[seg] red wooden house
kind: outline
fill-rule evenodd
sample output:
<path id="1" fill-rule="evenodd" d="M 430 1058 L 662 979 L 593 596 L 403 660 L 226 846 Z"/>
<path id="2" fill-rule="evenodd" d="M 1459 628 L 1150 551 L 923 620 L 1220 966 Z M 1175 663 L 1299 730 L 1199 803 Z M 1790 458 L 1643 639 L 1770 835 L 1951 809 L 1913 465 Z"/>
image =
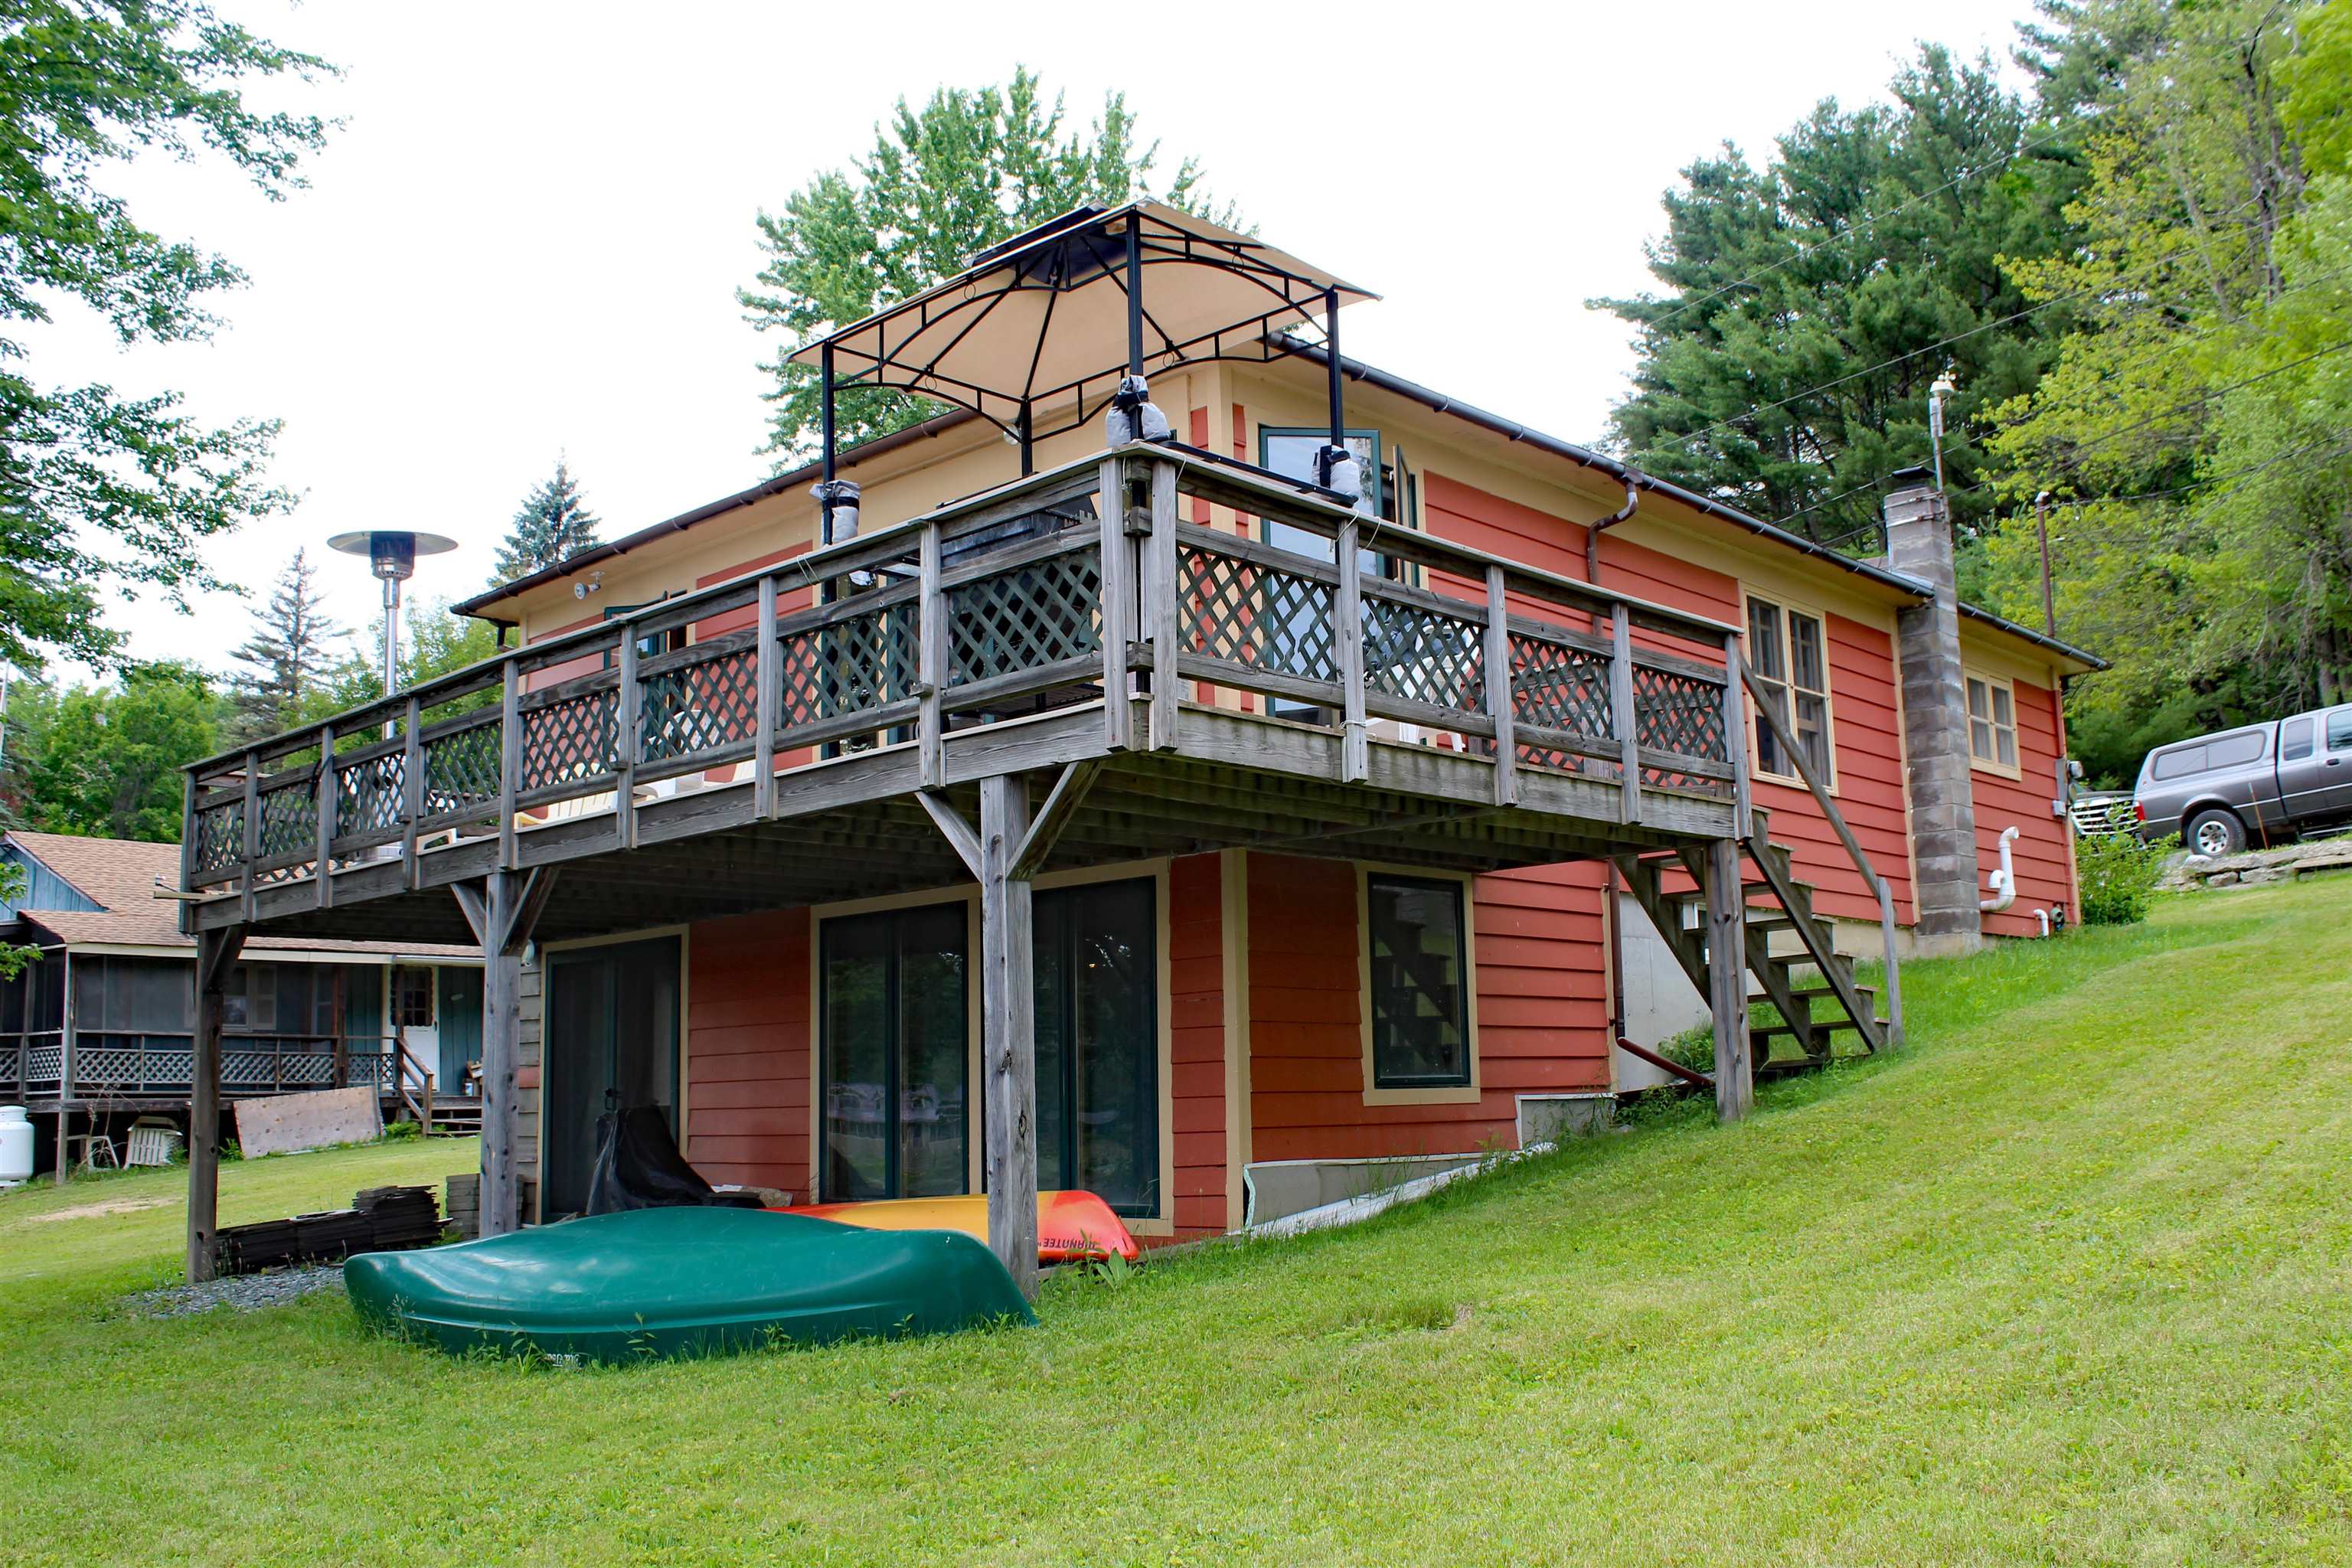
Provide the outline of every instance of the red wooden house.
<path id="1" fill-rule="evenodd" d="M 579 1206 L 594 1117 L 610 1100 L 668 1105 L 684 1153 L 708 1175 L 827 1200 L 988 1190 L 1007 1260 L 1024 1257 L 1022 1195 L 1040 1183 L 1098 1190 L 1147 1237 L 1213 1234 L 1418 1169 L 1586 1124 L 1608 1097 L 1660 1073 L 1629 1050 L 1712 1016 L 1724 1112 L 1743 1110 L 1752 1078 L 1894 1042 L 1900 1001 L 1857 988 L 1851 959 L 2041 935 L 2075 905 L 2060 689 L 2095 658 L 1956 602 L 1941 500 L 1924 479 L 1888 495 L 1886 558 L 1857 559 L 1337 353 L 1338 310 L 1364 293 L 1270 247 L 1150 204 L 1070 216 L 979 258 L 964 277 L 805 350 L 835 391 L 875 384 L 922 392 L 951 411 L 637 531 L 461 606 L 517 633 L 501 659 L 191 772 L 184 918 L 218 962 L 247 931 L 483 941 L 494 952 L 486 1006 L 485 1224 L 551 1219 Z M 1775 1005 L 1779 1025 L 1751 1031 L 1750 998 Z"/>

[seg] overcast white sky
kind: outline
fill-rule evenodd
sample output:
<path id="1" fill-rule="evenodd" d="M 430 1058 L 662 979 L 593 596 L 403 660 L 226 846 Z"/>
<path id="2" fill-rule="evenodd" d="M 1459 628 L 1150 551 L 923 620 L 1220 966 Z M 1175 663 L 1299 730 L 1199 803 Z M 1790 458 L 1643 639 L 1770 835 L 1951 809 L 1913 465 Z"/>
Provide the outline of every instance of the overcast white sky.
<path id="1" fill-rule="evenodd" d="M 863 151 L 896 97 L 1001 80 L 1025 62 L 1087 120 L 1117 87 L 1169 153 L 1193 153 L 1264 237 L 1387 296 L 1348 314 L 1350 353 L 1570 439 L 1595 439 L 1632 362 L 1622 326 L 1581 301 L 1643 288 L 1643 244 L 1660 227 L 1659 196 L 1683 163 L 1729 138 L 1755 155 L 1820 98 L 1872 99 L 1921 37 L 2002 57 L 2028 0 L 1949 0 L 1932 10 L 1871 0 L 1612 5 L 1071 5 L 1053 14 L 989 5 L 428 3 L 370 5 L 216 0 L 220 11 L 346 68 L 293 100 L 347 121 L 292 200 L 273 205 L 216 170 L 152 162 L 113 182 L 148 225 L 221 250 L 251 274 L 251 288 L 215 303 L 231 323 L 214 343 L 126 354 L 71 322 L 36 340 L 43 380 L 106 379 L 127 392 L 180 387 L 205 416 L 282 417 L 277 479 L 304 496 L 296 513 L 215 546 L 217 566 L 257 595 L 294 548 L 343 530 L 404 525 L 457 536 L 462 552 L 424 563 L 413 590 L 457 597 L 480 586 L 517 502 L 565 450 L 610 538 L 745 486 L 765 474 L 759 360 L 773 349 L 741 321 L 732 291 L 758 270 L 754 212 Z M 153 600 L 113 607 L 139 658 L 190 657 L 218 667 L 247 631 L 247 600 L 221 594 L 182 616 Z M 361 563 L 331 557 L 331 608 L 350 626 L 373 626 L 375 595 Z M 1488 297 L 1509 303 L 1511 331 L 1489 330 Z"/>

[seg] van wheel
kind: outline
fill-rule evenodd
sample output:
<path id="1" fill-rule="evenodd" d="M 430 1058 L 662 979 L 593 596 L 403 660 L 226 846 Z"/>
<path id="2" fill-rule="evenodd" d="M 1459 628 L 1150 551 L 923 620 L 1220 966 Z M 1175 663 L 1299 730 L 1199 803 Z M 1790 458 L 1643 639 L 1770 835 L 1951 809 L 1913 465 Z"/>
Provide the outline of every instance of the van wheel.
<path id="1" fill-rule="evenodd" d="M 2190 851 L 2208 858 L 2218 858 L 2241 852 L 2245 847 L 2245 835 L 2242 826 L 2232 813 L 2225 809 L 2209 808 L 2190 817 L 2184 837 Z"/>

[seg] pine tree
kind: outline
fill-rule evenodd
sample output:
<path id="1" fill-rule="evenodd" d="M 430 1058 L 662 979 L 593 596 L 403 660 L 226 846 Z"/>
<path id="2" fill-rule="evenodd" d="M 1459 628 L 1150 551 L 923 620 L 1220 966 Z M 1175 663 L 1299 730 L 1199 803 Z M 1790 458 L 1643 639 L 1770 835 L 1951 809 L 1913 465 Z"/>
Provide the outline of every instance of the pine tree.
<path id="1" fill-rule="evenodd" d="M 600 520 L 587 510 L 581 490 L 569 473 L 567 461 L 560 458 L 551 478 L 533 489 L 519 510 L 496 562 L 493 584 L 509 582 L 557 563 L 596 544 Z"/>
<path id="2" fill-rule="evenodd" d="M 1682 186 L 1666 194 L 1667 234 L 1651 248 L 1651 269 L 1664 288 L 1644 298 L 1593 301 L 1639 329 L 1633 395 L 1613 411 L 1612 445 L 1637 467 L 1851 549 L 1873 546 L 1878 483 L 1890 470 L 1929 461 L 1928 393 L 1937 375 L 1951 370 L 1960 389 L 1948 412 L 1944 460 L 1960 521 L 1978 522 L 1990 500 L 1970 488 L 1985 466 L 1972 430 L 1979 411 L 2033 389 L 2067 324 L 2064 300 L 2031 311 L 2014 275 L 2018 262 L 2063 251 L 2071 231 L 2062 209 L 2080 181 L 2063 134 L 2036 123 L 2035 104 L 2004 87 L 1989 58 L 1967 65 L 1929 46 L 1889 84 L 1892 102 L 1846 110 L 1829 100 L 1782 137 L 1760 167 L 1732 148 L 1686 167 Z"/>
<path id="3" fill-rule="evenodd" d="M 306 696 L 321 684 L 336 651 L 331 646 L 346 636 L 346 629 L 323 614 L 316 584 L 316 569 L 299 548 L 279 577 L 267 604 L 254 612 L 255 628 L 247 641 L 233 651 L 232 658 L 246 668 L 233 674 L 229 682 L 231 734 L 243 742 L 278 733 L 294 725 Z"/>

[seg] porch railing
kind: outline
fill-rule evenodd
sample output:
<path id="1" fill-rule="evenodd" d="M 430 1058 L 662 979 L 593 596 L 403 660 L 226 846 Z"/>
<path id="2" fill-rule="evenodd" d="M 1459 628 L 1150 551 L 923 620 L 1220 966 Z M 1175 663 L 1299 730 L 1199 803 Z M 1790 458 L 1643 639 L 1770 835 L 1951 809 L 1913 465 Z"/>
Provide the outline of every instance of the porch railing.
<path id="1" fill-rule="evenodd" d="M 1633 823 L 1657 791 L 1730 800 L 1745 793 L 1736 687 L 1724 675 L 1737 627 L 1360 515 L 1329 497 L 1185 447 L 1137 444 L 1034 476 L 782 564 L 525 647 L 306 729 L 194 765 L 187 775 L 183 887 L 255 889 L 461 837 L 499 839 L 499 864 L 516 866 L 517 835 L 550 819 L 611 810 L 621 847 L 634 847 L 640 807 L 662 795 L 747 778 L 762 817 L 799 769 L 846 750 L 915 745 L 925 788 L 944 785 L 946 737 L 988 721 L 1104 698 L 1106 750 L 1179 747 L 1181 698 L 1234 705 L 1341 732 L 1344 775 L 1360 780 L 1370 739 L 1421 739 L 1493 761 L 1496 805 L 1513 805 L 1528 770 L 1601 779 L 1616 785 L 1614 816 Z M 1322 559 L 1230 531 L 1234 518 L 1276 520 L 1329 545 Z"/>
<path id="2" fill-rule="evenodd" d="M 0 1036 L 0 1100 L 100 1100 L 185 1095 L 192 1079 L 193 1035 L 186 1031 L 75 1030 L 68 1087 L 62 1031 L 52 1029 Z M 310 1035 L 257 1035 L 230 1032 L 223 1037 L 222 1092 L 237 1096 L 373 1086 L 383 1095 L 405 1095 L 400 1074 L 401 1042 L 391 1037 Z"/>

